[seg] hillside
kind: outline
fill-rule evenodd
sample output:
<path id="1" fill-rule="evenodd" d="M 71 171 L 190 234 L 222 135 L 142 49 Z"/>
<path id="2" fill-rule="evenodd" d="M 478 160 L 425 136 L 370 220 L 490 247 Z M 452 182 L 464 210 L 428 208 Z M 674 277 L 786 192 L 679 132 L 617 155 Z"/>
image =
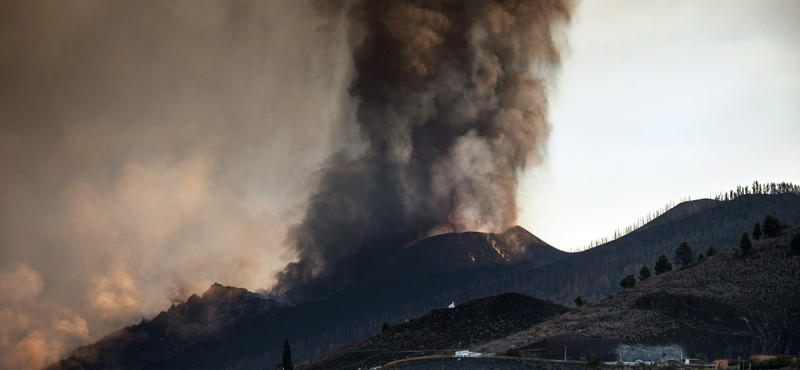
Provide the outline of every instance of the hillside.
<path id="1" fill-rule="evenodd" d="M 742 232 L 751 232 L 756 222 L 763 222 L 764 216 L 771 213 L 787 225 L 800 225 L 800 195 L 792 194 L 774 195 L 743 195 L 731 201 L 692 201 L 689 208 L 682 203 L 660 217 L 655 219 L 641 228 L 618 239 L 583 252 L 575 253 L 546 265 L 527 268 L 517 268 L 506 271 L 492 280 L 482 282 L 483 286 L 499 291 L 516 291 L 536 297 L 553 300 L 563 304 L 571 304 L 578 295 L 592 299 L 602 297 L 619 290 L 618 282 L 625 275 L 637 272 L 643 264 L 649 265 L 652 271 L 655 260 L 662 254 L 673 257 L 675 248 L 684 240 L 698 253 L 713 245 L 718 252 L 738 244 Z"/>
<path id="2" fill-rule="evenodd" d="M 751 353 L 800 353 L 800 257 L 789 255 L 789 244 L 792 237 L 800 232 L 799 227 L 784 231 L 780 237 L 754 242 L 753 255 L 744 259 L 736 258 L 733 249 L 709 258 L 685 270 L 669 272 L 638 284 L 634 287 L 593 302 L 582 308 L 484 346 L 485 350 L 504 351 L 512 347 L 531 350 L 544 350 L 539 355 L 561 357 L 564 345 L 570 347 L 570 356 L 579 357 L 594 354 L 602 355 L 611 360 L 617 359 L 621 345 L 639 346 L 639 357 L 647 355 L 647 345 L 658 345 L 663 353 L 663 346 L 675 346 L 682 349 L 684 356 L 723 357 L 747 356 Z"/>
<path id="3" fill-rule="evenodd" d="M 635 272 L 644 263 L 651 264 L 662 253 L 671 255 L 680 242 L 686 240 L 697 250 L 704 250 L 712 243 L 719 251 L 736 244 L 742 232 L 752 230 L 752 225 L 771 213 L 790 225 L 800 224 L 800 195 L 746 195 L 708 207 L 675 208 L 680 211 L 680 217 L 660 219 L 658 225 L 638 230 L 610 243 L 579 253 L 567 254 L 553 248 L 520 227 L 498 234 L 468 233 L 438 235 L 410 245 L 396 255 L 373 268 L 367 275 L 325 300 L 282 307 L 272 300 L 268 310 L 244 310 L 218 325 L 215 320 L 197 321 L 178 319 L 158 327 L 159 318 L 118 331 L 95 344 L 76 351 L 75 356 L 62 362 L 64 369 L 193 369 L 201 366 L 207 369 L 234 368 L 260 370 L 279 361 L 284 338 L 289 337 L 296 361 L 323 354 L 342 345 L 377 333 L 383 320 L 395 325 L 455 302 L 459 305 L 464 302 L 506 292 L 517 292 L 540 298 L 569 303 L 579 294 L 592 299 L 618 290 L 620 277 Z M 103 350 L 101 356 L 85 349 Z M 188 302 L 180 306 L 196 304 Z"/>
<path id="4" fill-rule="evenodd" d="M 380 358 L 374 360 L 383 360 L 406 355 L 405 352 L 418 353 L 440 350 L 455 350 L 469 347 L 506 336 L 569 311 L 567 307 L 515 293 L 506 293 L 467 302 L 454 308 L 435 309 L 426 315 L 397 325 L 384 332 L 362 339 L 305 362 L 298 367 L 309 370 L 335 368 L 357 363 L 358 357 L 353 358 L 355 354 L 383 351 Z"/>
<path id="5" fill-rule="evenodd" d="M 162 312 L 150 321 L 144 321 L 140 324 L 123 328 L 105 337 L 94 344 L 77 348 L 71 357 L 50 366 L 47 370 L 70 369 L 139 369 L 175 356 L 191 346 L 209 338 L 230 327 L 256 316 L 267 317 L 277 314 L 285 305 L 241 288 L 230 287 L 214 284 L 201 297 L 193 295 L 185 302 Z"/>
<path id="6" fill-rule="evenodd" d="M 451 301 L 464 302 L 469 293 L 458 290 L 474 282 L 497 274 L 498 270 L 522 264 L 541 265 L 568 255 L 548 245 L 519 226 L 499 234 L 469 233 L 438 235 L 408 246 L 394 258 L 375 267 L 371 273 L 327 300 L 286 306 L 239 288 L 223 288 L 215 284 L 202 297 L 192 296 L 187 302 L 162 313 L 151 321 L 125 328 L 92 345 L 80 348 L 69 358 L 50 369 L 191 369 L 199 367 L 260 369 L 280 356 L 281 344 L 285 337 L 291 338 L 296 360 L 325 353 L 336 346 L 379 332 L 381 321 L 400 322 L 436 308 L 446 307 Z M 263 302 L 273 309 L 258 309 Z"/>

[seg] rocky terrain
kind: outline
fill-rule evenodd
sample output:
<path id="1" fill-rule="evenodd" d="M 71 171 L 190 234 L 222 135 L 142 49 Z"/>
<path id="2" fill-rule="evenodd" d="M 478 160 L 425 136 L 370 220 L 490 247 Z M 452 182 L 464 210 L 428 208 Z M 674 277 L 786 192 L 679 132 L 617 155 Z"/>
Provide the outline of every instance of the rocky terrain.
<path id="1" fill-rule="evenodd" d="M 547 342 L 569 341 L 575 354 L 583 351 L 575 343 L 603 341 L 619 344 L 674 344 L 680 346 L 687 356 L 728 357 L 753 353 L 800 353 L 800 257 L 789 254 L 789 244 L 792 237 L 800 232 L 800 228 L 785 230 L 779 237 L 757 241 L 753 245 L 753 254 L 745 258 L 738 257 L 734 249 L 706 259 L 684 270 L 669 272 L 639 283 L 633 288 L 620 291 L 604 299 L 597 300 L 580 309 L 480 347 L 484 350 L 501 352 L 513 347 L 527 349 L 548 347 Z M 561 345 L 551 346 L 561 350 Z"/>

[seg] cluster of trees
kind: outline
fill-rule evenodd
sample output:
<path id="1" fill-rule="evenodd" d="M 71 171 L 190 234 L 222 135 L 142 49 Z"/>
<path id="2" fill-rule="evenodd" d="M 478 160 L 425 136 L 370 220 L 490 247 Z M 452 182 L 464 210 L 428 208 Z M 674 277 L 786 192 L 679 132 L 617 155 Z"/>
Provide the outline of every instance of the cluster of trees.
<path id="1" fill-rule="evenodd" d="M 682 269 L 690 267 L 694 264 L 699 262 L 718 253 L 711 245 L 706 251 L 705 255 L 701 252 L 695 261 L 693 251 L 690 245 L 684 240 L 675 250 L 674 255 L 674 262 Z M 764 220 L 763 224 L 757 223 L 754 225 L 753 234 L 754 239 L 758 240 L 762 237 L 771 238 L 779 235 L 782 229 L 788 228 L 788 226 L 781 224 L 777 218 L 771 215 L 767 215 Z M 739 248 L 736 253 L 739 258 L 746 258 L 752 254 L 752 242 L 748 233 L 744 233 L 740 240 Z M 662 254 L 656 261 L 654 267 L 655 275 L 659 275 L 673 270 L 673 266 L 666 255 Z M 628 274 L 620 281 L 619 285 L 624 289 L 633 288 L 637 282 L 633 274 Z M 800 255 L 800 234 L 796 234 L 792 240 L 791 245 L 791 249 L 792 253 Z M 639 282 L 650 279 L 650 270 L 647 265 L 643 265 L 639 271 Z"/>
<path id="2" fill-rule="evenodd" d="M 695 261 L 692 249 L 687 242 L 684 241 L 676 248 L 674 261 L 682 269 L 690 267 Z M 654 270 L 656 276 L 673 270 L 673 265 L 667 256 L 663 254 L 655 261 Z M 624 289 L 632 288 L 637 282 L 633 274 L 627 274 L 620 282 L 620 286 Z M 644 264 L 639 271 L 639 282 L 648 280 L 651 276 L 650 268 Z M 706 256 L 710 257 L 717 253 L 713 246 L 709 246 L 704 256 L 702 251 L 696 261 L 700 263 Z"/>
<path id="3" fill-rule="evenodd" d="M 771 215 L 766 215 L 763 225 L 759 223 L 755 223 L 752 231 L 753 239 L 758 240 L 762 237 L 770 238 L 777 237 L 783 229 L 788 228 L 788 226 L 783 224 L 775 217 Z M 752 254 L 752 242 L 749 234 L 745 232 L 740 239 L 739 248 L 736 252 L 736 256 L 740 258 L 746 258 Z M 796 234 L 795 239 L 799 238 Z M 792 250 L 794 253 L 794 248 Z"/>

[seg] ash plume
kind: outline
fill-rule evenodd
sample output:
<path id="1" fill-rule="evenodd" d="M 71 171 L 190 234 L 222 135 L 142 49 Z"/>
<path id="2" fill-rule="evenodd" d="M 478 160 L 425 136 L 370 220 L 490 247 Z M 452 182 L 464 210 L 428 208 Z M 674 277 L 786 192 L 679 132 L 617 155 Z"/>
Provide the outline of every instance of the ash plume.
<path id="1" fill-rule="evenodd" d="M 318 8 L 328 12 L 347 11 L 351 28 L 362 40 L 352 53 L 355 73 L 349 92 L 358 102 L 356 116 L 361 152 L 343 151 L 331 157 L 321 171 L 318 189 L 310 196 L 304 219 L 290 230 L 287 240 L 299 257 L 277 275 L 278 282 L 271 291 L 290 300 L 319 299 L 339 289 L 409 243 L 429 235 L 470 230 L 499 231 L 513 225 L 517 215 L 514 195 L 517 187 L 517 172 L 536 159 L 550 131 L 547 114 L 545 74 L 559 65 L 558 27 L 568 22 L 574 5 L 568 0 L 491 0 L 469 1 L 445 0 L 367 0 L 345 3 L 326 2 Z"/>

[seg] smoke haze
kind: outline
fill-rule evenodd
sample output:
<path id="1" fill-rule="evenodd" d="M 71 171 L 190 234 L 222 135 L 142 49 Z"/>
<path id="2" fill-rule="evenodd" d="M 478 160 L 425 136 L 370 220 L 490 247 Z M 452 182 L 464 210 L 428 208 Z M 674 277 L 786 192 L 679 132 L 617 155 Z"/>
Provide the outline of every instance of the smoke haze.
<path id="1" fill-rule="evenodd" d="M 0 301 L 0 369 L 38 369 L 124 325 L 130 325 L 218 282 L 254 290 L 266 287 L 290 300 L 317 299 L 331 294 L 407 244 L 431 234 L 466 230 L 499 231 L 515 223 L 517 172 L 538 158 L 549 132 L 545 78 L 559 63 L 556 27 L 570 20 L 571 1 L 478 0 L 296 1 L 288 0 L 219 2 L 171 1 L 0 1 Z"/>
<path id="2" fill-rule="evenodd" d="M 516 222 L 515 195 L 518 173 L 530 161 L 536 161 L 549 134 L 545 78 L 547 72 L 560 64 L 556 29 L 570 20 L 572 1 L 496 0 L 467 1 L 445 0 L 353 1 L 344 6 L 353 31 L 362 39 L 353 52 L 355 75 L 348 92 L 357 100 L 356 120 L 364 152 L 343 151 L 329 159 L 321 172 L 319 186 L 310 197 L 304 219 L 290 230 L 288 241 L 299 256 L 280 273 L 273 292 L 293 301 L 322 298 L 343 287 L 407 244 L 428 235 L 466 230 L 501 231 Z M 323 2 L 328 11 L 332 2 Z"/>
<path id="3" fill-rule="evenodd" d="M 216 2 L 176 1 L 0 1 L 0 289 L 0 369 L 39 369 L 81 344 L 90 343 L 121 327 L 136 323 L 192 293 L 202 293 L 213 282 L 256 289 L 272 285 L 274 273 L 295 257 L 281 243 L 289 224 L 299 219 L 310 175 L 331 151 L 339 149 L 349 133 L 333 124 L 354 114 L 345 87 L 352 77 L 345 35 L 335 17 L 322 17 L 309 3 L 291 0 Z"/>

